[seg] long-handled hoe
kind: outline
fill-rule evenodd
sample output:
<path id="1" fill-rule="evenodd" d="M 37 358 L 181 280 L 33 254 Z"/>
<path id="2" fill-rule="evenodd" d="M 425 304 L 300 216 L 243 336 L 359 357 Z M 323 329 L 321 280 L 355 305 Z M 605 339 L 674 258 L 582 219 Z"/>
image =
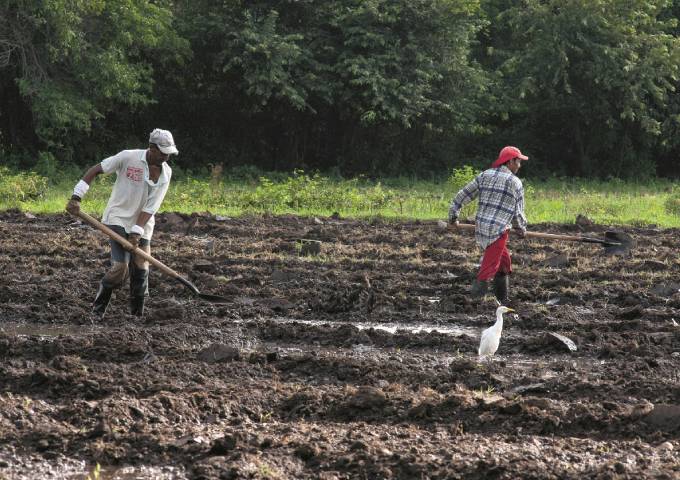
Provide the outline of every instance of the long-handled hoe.
<path id="1" fill-rule="evenodd" d="M 604 239 L 595 238 L 578 235 L 566 235 L 527 231 L 526 238 L 539 238 L 543 239 L 580 242 L 600 244 L 604 249 L 605 255 L 621 255 L 629 253 L 632 247 L 634 242 L 631 236 L 622 232 L 606 231 Z M 475 231 L 475 225 L 461 223 L 456 226 L 452 225 L 448 229 L 455 230 L 466 230 Z"/>
<path id="2" fill-rule="evenodd" d="M 173 278 L 187 288 L 195 295 L 200 298 L 215 303 L 229 303 L 228 299 L 216 295 L 201 293 L 196 286 L 169 267 L 145 252 L 138 248 L 134 248 L 132 244 L 124 238 L 91 216 L 84 212 L 80 211 L 78 217 L 95 228 L 107 235 L 112 239 L 120 244 L 127 250 L 136 255 L 140 256 L 167 275 Z"/>

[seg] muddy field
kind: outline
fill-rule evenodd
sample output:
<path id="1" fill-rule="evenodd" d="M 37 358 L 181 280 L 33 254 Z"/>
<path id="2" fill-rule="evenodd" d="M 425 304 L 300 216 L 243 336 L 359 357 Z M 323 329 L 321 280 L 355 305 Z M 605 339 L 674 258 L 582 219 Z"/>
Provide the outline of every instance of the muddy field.
<path id="1" fill-rule="evenodd" d="M 629 228 L 637 243 L 629 256 L 606 257 L 598 245 L 511 240 L 515 269 L 511 293 L 519 315 L 508 315 L 498 354 L 492 362 L 479 363 L 476 354 L 480 332 L 492 323 L 496 305 L 491 297 L 474 302 L 466 295 L 480 255 L 470 233 L 443 233 L 434 222 L 396 223 L 286 217 L 238 218 L 160 214 L 151 253 L 195 283 L 202 292 L 226 296 L 230 302 L 216 306 L 197 299 L 176 282 L 152 269 L 148 310 L 143 320 L 127 315 L 127 291 L 118 291 L 104 320 L 93 320 L 88 311 L 109 257 L 106 237 L 66 215 L 30 217 L 18 212 L 0 213 L 0 478 L 87 478 L 99 463 L 101 479 L 360 478 L 464 478 L 468 479 L 559 478 L 680 478 L 680 261 L 677 254 L 680 231 Z M 532 226 L 549 232 L 603 236 L 601 226 Z M 578 350 L 570 351 L 553 333 L 573 339 Z"/>

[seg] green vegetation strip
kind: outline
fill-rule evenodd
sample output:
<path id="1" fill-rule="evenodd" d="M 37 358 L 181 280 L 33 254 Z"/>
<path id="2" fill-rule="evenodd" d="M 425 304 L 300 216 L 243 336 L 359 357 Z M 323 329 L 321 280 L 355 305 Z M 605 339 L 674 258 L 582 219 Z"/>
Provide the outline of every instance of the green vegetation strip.
<path id="1" fill-rule="evenodd" d="M 340 216 L 358 218 L 374 217 L 430 220 L 446 218 L 449 204 L 456 191 L 477 173 L 469 167 L 462 167 L 438 182 L 398 178 L 385 179 L 379 182 L 361 178 L 348 180 L 297 171 L 290 174 L 262 174 L 252 171 L 186 173 L 177 168 L 162 210 L 182 213 L 205 212 L 226 216 L 238 216 L 248 214 L 286 214 L 327 216 L 337 212 Z M 680 190 L 669 181 L 657 180 L 636 183 L 614 180 L 606 182 L 595 181 L 554 179 L 545 181 L 525 180 L 526 213 L 530 223 L 573 223 L 579 214 L 599 224 L 671 227 L 680 227 Z M 37 214 L 62 212 L 79 175 L 72 172 L 48 177 L 30 172 L 16 172 L 0 166 L 0 210 L 16 209 Z M 115 176 L 98 177 L 83 203 L 84 210 L 99 215 L 105 207 Z M 463 216 L 474 217 L 474 204 L 463 210 Z"/>

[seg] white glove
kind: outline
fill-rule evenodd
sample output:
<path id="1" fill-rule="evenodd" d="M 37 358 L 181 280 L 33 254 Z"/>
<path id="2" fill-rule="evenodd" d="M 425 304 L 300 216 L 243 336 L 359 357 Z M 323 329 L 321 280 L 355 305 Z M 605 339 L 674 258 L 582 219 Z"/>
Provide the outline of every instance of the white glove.
<path id="1" fill-rule="evenodd" d="M 73 191 L 73 195 L 77 196 L 78 198 L 82 199 L 89 189 L 90 187 L 88 183 L 81 179 L 75 186 Z"/>
<path id="2" fill-rule="evenodd" d="M 136 224 L 132 226 L 130 230 L 130 234 L 135 234 L 141 236 L 142 236 L 144 232 L 144 228 Z"/>

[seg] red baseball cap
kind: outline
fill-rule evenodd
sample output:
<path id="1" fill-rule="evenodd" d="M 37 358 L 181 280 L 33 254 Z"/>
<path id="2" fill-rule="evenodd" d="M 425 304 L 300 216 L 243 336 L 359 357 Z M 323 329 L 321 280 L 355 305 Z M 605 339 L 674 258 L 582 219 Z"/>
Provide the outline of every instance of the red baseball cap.
<path id="1" fill-rule="evenodd" d="M 492 165 L 491 167 L 494 168 L 498 167 L 515 158 L 519 158 L 522 160 L 528 160 L 529 157 L 523 155 L 519 149 L 513 146 L 506 146 L 501 150 L 497 159 Z"/>

